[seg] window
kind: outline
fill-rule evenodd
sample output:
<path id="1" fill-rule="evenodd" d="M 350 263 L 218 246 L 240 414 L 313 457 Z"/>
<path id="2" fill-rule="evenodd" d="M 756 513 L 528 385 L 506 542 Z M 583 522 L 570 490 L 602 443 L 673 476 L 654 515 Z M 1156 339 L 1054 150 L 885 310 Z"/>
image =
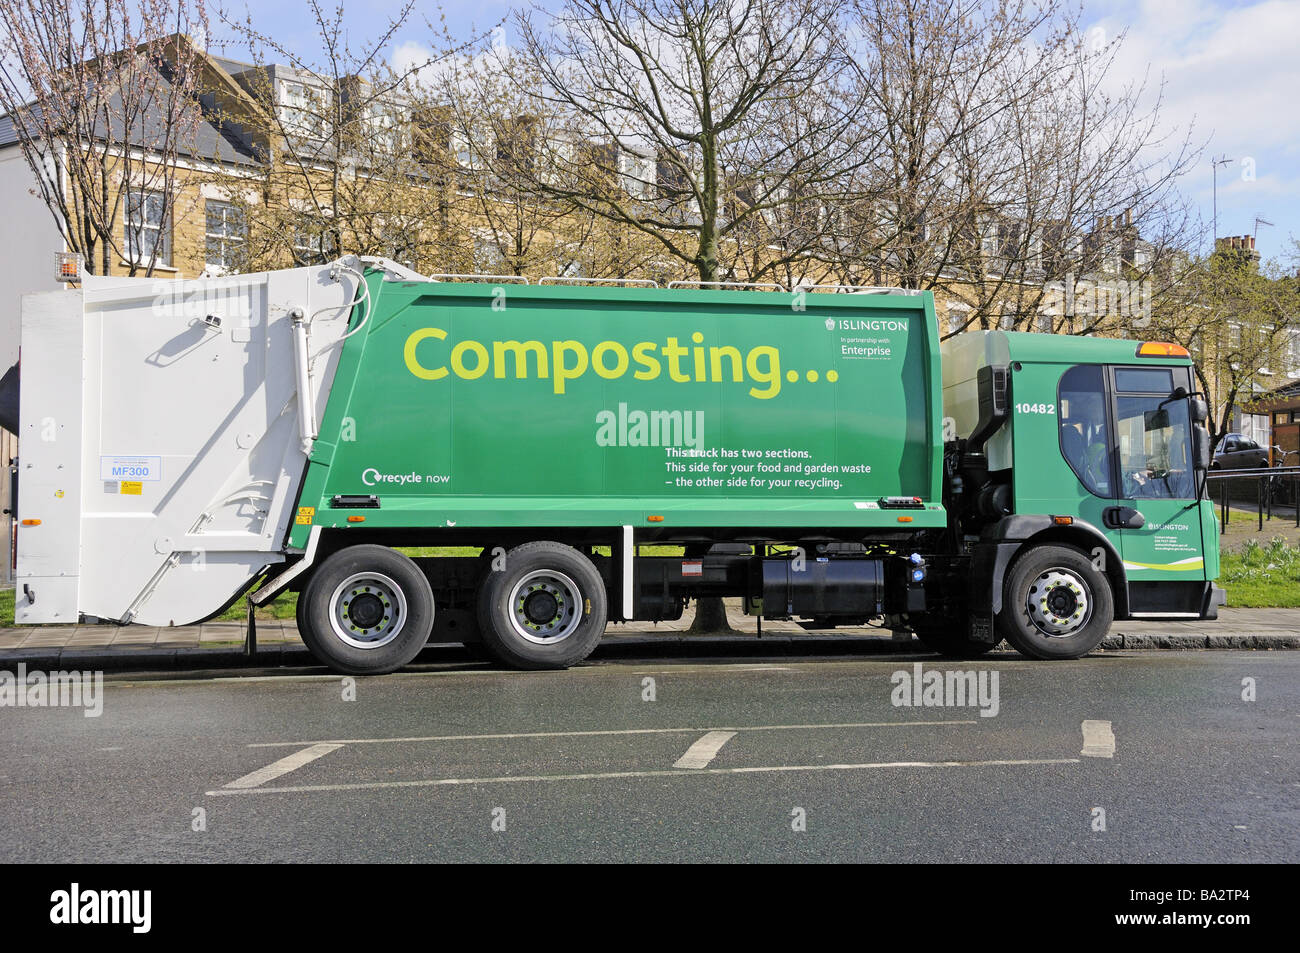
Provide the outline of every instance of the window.
<path id="1" fill-rule="evenodd" d="M 498 236 L 488 230 L 475 230 L 473 238 L 473 266 L 476 272 L 482 274 L 498 274 L 503 271 L 505 264 L 505 257 L 502 253 Z"/>
<path id="2" fill-rule="evenodd" d="M 620 149 L 618 157 L 619 172 L 623 188 L 633 197 L 644 200 L 652 198 L 655 192 L 656 164 L 654 156 L 643 156 L 626 149 Z"/>
<path id="3" fill-rule="evenodd" d="M 171 248 L 170 233 L 166 220 L 165 198 L 161 193 L 136 190 L 127 194 L 125 229 L 125 244 L 128 258 L 132 263 L 171 265 Z"/>
<path id="4" fill-rule="evenodd" d="M 243 211 L 229 203 L 208 200 L 205 207 L 206 264 L 210 270 L 227 273 L 240 268 L 240 259 L 247 232 L 246 222 Z"/>
<path id="5" fill-rule="evenodd" d="M 1062 377 L 1058 390 L 1058 411 L 1060 426 L 1060 446 L 1062 455 L 1081 482 L 1094 496 L 1112 498 L 1110 474 L 1110 444 L 1107 427 L 1107 407 L 1102 367 L 1093 365 L 1081 365 L 1070 369 Z"/>
<path id="6" fill-rule="evenodd" d="M 1116 427 L 1123 498 L 1132 499 L 1195 499 L 1191 449 L 1191 428 L 1188 400 L 1168 401 L 1169 381 L 1162 376 L 1173 371 L 1162 370 L 1159 380 L 1151 375 L 1153 369 L 1117 368 Z M 1125 394 L 1129 391 L 1146 390 L 1145 394 Z"/>
<path id="7" fill-rule="evenodd" d="M 300 82 L 282 82 L 280 88 L 280 119 L 287 132 L 308 135 L 320 136 L 327 125 L 326 119 L 331 102 L 329 92 L 324 87 Z"/>
<path id="8" fill-rule="evenodd" d="M 475 172 L 487 170 L 488 164 L 485 157 L 489 155 L 494 147 L 495 139 L 491 125 L 487 123 L 474 123 L 465 128 L 453 129 L 450 135 L 450 149 L 459 166 L 465 170 Z"/>
<path id="9" fill-rule="evenodd" d="M 320 264 L 331 261 L 336 254 L 333 232 L 325 229 L 299 228 L 295 230 L 292 248 L 295 263 L 300 266 Z"/>
<path id="10" fill-rule="evenodd" d="M 1173 391 L 1173 371 L 1167 368 L 1117 368 L 1115 373 L 1117 390 L 1121 392 L 1139 392 L 1156 393 L 1168 396 Z"/>

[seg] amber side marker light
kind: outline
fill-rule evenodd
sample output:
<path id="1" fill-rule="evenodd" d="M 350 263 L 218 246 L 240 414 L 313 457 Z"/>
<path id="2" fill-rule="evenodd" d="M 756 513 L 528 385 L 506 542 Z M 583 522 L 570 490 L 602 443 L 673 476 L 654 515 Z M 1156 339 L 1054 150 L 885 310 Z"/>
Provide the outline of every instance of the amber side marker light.
<path id="1" fill-rule="evenodd" d="M 26 526 L 38 526 L 42 523 L 41 519 L 21 519 L 21 525 Z"/>
<path id="2" fill-rule="evenodd" d="M 660 515 L 651 515 L 646 518 L 650 522 L 664 522 L 664 516 Z"/>
<path id="3" fill-rule="evenodd" d="M 898 522 L 902 522 L 904 523 L 913 521 L 913 517 L 909 516 L 898 516 L 897 519 Z"/>
<path id="4" fill-rule="evenodd" d="M 347 522 L 352 523 L 358 523 L 366 521 L 366 516 L 355 515 L 347 516 Z"/>
<path id="5" fill-rule="evenodd" d="M 1067 525 L 1072 525 L 1073 518 L 1069 516 L 1052 516 L 1053 524 L 1062 526 Z"/>
<path id="6" fill-rule="evenodd" d="M 1181 345 L 1167 342 L 1143 342 L 1137 350 L 1137 357 L 1161 357 L 1186 358 L 1190 356 L 1188 350 Z"/>

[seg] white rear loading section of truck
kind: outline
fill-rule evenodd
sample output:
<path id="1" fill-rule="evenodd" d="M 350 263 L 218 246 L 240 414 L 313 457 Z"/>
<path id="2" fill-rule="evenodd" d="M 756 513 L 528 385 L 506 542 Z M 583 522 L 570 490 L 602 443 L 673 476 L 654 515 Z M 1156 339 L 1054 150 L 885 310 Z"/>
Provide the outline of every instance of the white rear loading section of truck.
<path id="1" fill-rule="evenodd" d="M 25 296 L 22 316 L 17 623 L 76 623 L 81 615 L 152 625 L 187 624 L 208 617 L 234 599 L 267 566 L 285 560 L 284 545 L 312 439 L 318 429 L 354 299 L 364 292 L 356 258 L 346 264 L 195 281 L 85 277 L 82 289 Z M 311 393 L 300 415 L 300 380 Z"/>

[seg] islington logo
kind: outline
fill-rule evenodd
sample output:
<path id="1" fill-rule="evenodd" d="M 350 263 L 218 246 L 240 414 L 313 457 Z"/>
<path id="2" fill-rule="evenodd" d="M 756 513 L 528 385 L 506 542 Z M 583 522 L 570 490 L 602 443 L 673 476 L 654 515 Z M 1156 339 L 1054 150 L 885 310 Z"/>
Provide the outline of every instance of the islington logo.
<path id="1" fill-rule="evenodd" d="M 57 925 L 89 925 L 130 924 L 133 932 L 139 934 L 148 933 L 151 928 L 151 890 L 83 890 L 75 881 L 68 890 L 56 890 L 51 895 L 50 922 Z"/>
<path id="2" fill-rule="evenodd" d="M 25 663 L 18 663 L 17 672 L 0 671 L 0 707 L 34 708 L 61 707 L 81 707 L 85 717 L 99 717 L 103 710 L 103 672 L 58 671 L 51 673 L 36 671 L 29 673 Z"/>
<path id="3" fill-rule="evenodd" d="M 981 717 L 995 717 L 999 711 L 999 673 L 995 671 L 925 671 L 921 663 L 914 663 L 911 673 L 904 670 L 895 671 L 891 676 L 891 703 L 896 707 L 979 707 Z"/>

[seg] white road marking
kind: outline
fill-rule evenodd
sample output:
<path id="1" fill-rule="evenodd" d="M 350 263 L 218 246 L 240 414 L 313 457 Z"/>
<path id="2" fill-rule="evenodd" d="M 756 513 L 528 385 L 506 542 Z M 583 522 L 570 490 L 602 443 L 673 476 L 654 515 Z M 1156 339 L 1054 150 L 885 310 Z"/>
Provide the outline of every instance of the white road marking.
<path id="1" fill-rule="evenodd" d="M 756 774 L 767 773 L 841 771 L 900 768 L 930 768 L 1061 765 L 1081 763 L 1079 758 L 1061 759 L 918 762 L 881 762 L 873 763 L 760 767 L 705 768 L 694 771 L 662 770 L 473 778 L 425 779 L 397 781 L 330 784 L 269 788 L 223 789 L 205 792 L 207 796 L 328 792 L 393 788 L 471 785 L 523 782 L 571 781 L 673 777 L 696 777 L 706 775 Z"/>
<path id="2" fill-rule="evenodd" d="M 384 738 L 340 739 L 321 741 L 292 741 L 249 743 L 248 747 L 295 747 L 314 744 L 377 744 L 458 741 L 473 740 L 508 740 L 532 738 L 610 736 L 686 733 L 690 734 L 714 731 L 785 731 L 790 730 L 941 726 L 978 724 L 977 719 L 963 720 L 913 721 L 898 721 L 855 723 L 701 727 L 561 731 L 473 734 Z"/>
<path id="3" fill-rule="evenodd" d="M 1106 758 L 1113 758 L 1116 744 L 1110 721 L 1098 720 L 1084 720 L 1081 726 L 1084 742 L 1081 756 L 1085 757 Z"/>
<path id="4" fill-rule="evenodd" d="M 293 771 L 317 759 L 342 747 L 340 743 L 318 743 L 287 756 L 227 784 L 225 788 L 242 790 L 253 789 Z"/>
<path id="5" fill-rule="evenodd" d="M 701 769 L 707 766 L 716 756 L 719 751 L 737 732 L 731 731 L 716 730 L 709 732 L 693 743 L 683 755 L 674 763 L 673 767 L 679 769 Z"/>

